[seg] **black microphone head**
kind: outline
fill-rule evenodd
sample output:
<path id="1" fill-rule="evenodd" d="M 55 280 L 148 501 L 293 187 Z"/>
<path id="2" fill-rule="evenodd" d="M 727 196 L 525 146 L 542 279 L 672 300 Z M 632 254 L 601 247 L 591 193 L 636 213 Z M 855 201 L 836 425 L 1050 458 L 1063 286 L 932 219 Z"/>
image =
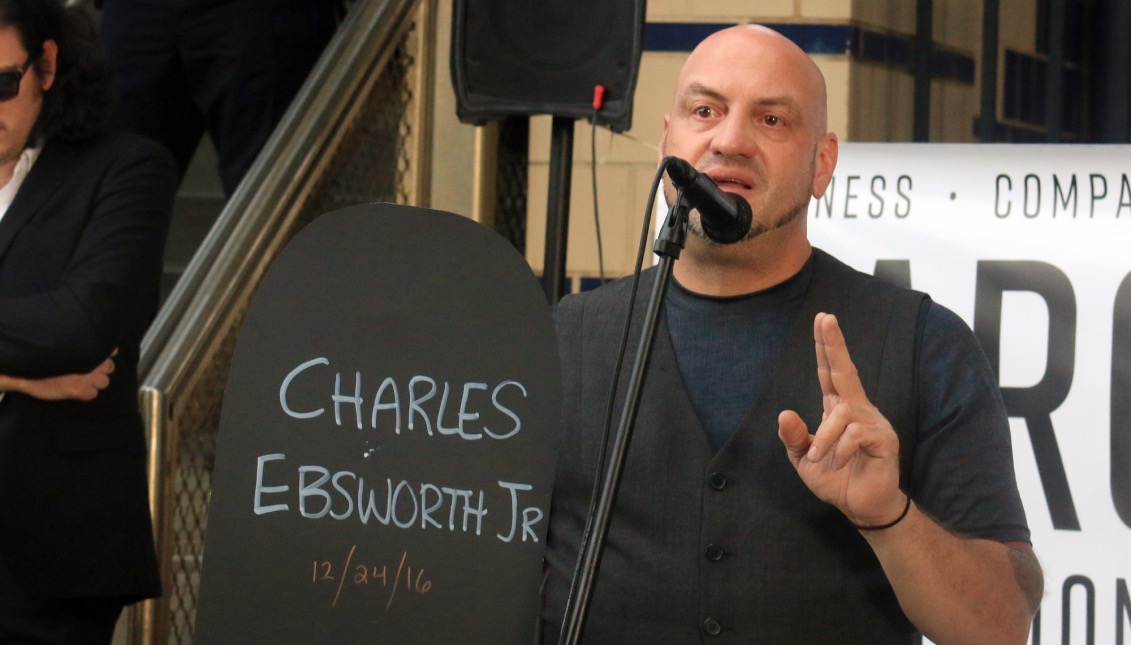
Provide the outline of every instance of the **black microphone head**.
<path id="1" fill-rule="evenodd" d="M 721 190 L 710 176 L 697 170 L 688 162 L 680 158 L 669 156 L 664 159 L 666 170 L 674 186 L 683 191 L 688 203 L 698 211 L 700 224 L 704 234 L 711 240 L 720 244 L 728 244 L 738 242 L 745 238 L 751 227 L 752 221 L 752 211 L 750 205 L 742 196 Z"/>
<path id="2" fill-rule="evenodd" d="M 709 217 L 700 215 L 700 223 L 704 233 L 708 238 L 720 244 L 730 244 L 743 240 L 750 231 L 752 224 L 752 210 L 748 202 L 742 196 L 731 193 L 727 193 L 734 201 L 734 212 L 726 217 Z"/>
<path id="3" fill-rule="evenodd" d="M 673 185 L 678 188 L 682 188 L 687 186 L 693 182 L 699 173 L 686 161 L 677 157 L 669 156 L 664 159 L 667 172 L 672 181 Z"/>

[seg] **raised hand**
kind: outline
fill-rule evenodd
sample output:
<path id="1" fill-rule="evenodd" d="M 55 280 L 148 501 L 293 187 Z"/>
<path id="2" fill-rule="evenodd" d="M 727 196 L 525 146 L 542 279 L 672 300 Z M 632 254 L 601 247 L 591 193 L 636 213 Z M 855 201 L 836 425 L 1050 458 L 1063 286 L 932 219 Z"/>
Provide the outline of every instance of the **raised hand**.
<path id="1" fill-rule="evenodd" d="M 857 526 L 872 527 L 885 525 L 900 517 L 908 500 L 899 488 L 899 443 L 897 435 L 887 420 L 867 397 L 835 316 L 821 312 L 814 320 L 814 337 L 819 379 L 823 398 L 822 421 L 815 434 L 810 435 L 807 426 L 796 412 L 787 409 L 779 414 L 779 436 L 787 450 L 788 457 L 807 487 L 820 499 L 837 507 Z"/>

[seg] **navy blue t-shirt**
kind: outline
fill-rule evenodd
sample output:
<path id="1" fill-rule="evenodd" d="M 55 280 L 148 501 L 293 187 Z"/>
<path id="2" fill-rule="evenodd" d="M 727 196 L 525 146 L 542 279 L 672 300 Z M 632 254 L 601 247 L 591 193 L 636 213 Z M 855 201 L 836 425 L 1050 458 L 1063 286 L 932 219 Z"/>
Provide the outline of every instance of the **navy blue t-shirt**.
<path id="1" fill-rule="evenodd" d="M 680 372 L 694 409 L 714 449 L 719 450 L 758 401 L 770 378 L 791 326 L 802 308 L 812 273 L 811 257 L 801 271 L 790 279 L 769 289 L 746 295 L 724 298 L 704 296 L 686 290 L 673 279 L 666 300 L 667 323 Z"/>

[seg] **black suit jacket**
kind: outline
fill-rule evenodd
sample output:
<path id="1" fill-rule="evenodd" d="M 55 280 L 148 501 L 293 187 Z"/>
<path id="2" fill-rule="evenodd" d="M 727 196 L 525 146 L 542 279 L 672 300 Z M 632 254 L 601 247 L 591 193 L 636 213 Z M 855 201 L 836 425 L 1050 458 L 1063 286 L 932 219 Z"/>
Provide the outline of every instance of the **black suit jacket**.
<path id="1" fill-rule="evenodd" d="M 136 135 L 112 134 L 80 142 L 48 142 L 0 223 L 0 373 L 36 377 L 91 371 L 116 348 L 120 349 L 109 387 L 93 401 L 42 401 L 9 391 L 0 403 L 0 559 L 25 589 L 59 598 L 113 596 L 134 599 L 160 593 L 147 497 L 145 444 L 137 397 L 137 365 L 140 341 L 156 310 L 164 244 L 177 180 L 172 160 L 166 150 Z"/>

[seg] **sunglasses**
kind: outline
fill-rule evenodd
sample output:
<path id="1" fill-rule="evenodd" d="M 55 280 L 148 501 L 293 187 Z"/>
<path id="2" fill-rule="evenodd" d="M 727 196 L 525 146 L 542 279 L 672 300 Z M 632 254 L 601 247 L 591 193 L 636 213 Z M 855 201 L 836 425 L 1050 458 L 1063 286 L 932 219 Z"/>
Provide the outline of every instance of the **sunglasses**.
<path id="1" fill-rule="evenodd" d="M 15 70 L 0 72 L 0 102 L 7 101 L 12 99 L 18 96 L 22 79 L 26 72 L 31 66 L 30 58 L 23 66 Z"/>

